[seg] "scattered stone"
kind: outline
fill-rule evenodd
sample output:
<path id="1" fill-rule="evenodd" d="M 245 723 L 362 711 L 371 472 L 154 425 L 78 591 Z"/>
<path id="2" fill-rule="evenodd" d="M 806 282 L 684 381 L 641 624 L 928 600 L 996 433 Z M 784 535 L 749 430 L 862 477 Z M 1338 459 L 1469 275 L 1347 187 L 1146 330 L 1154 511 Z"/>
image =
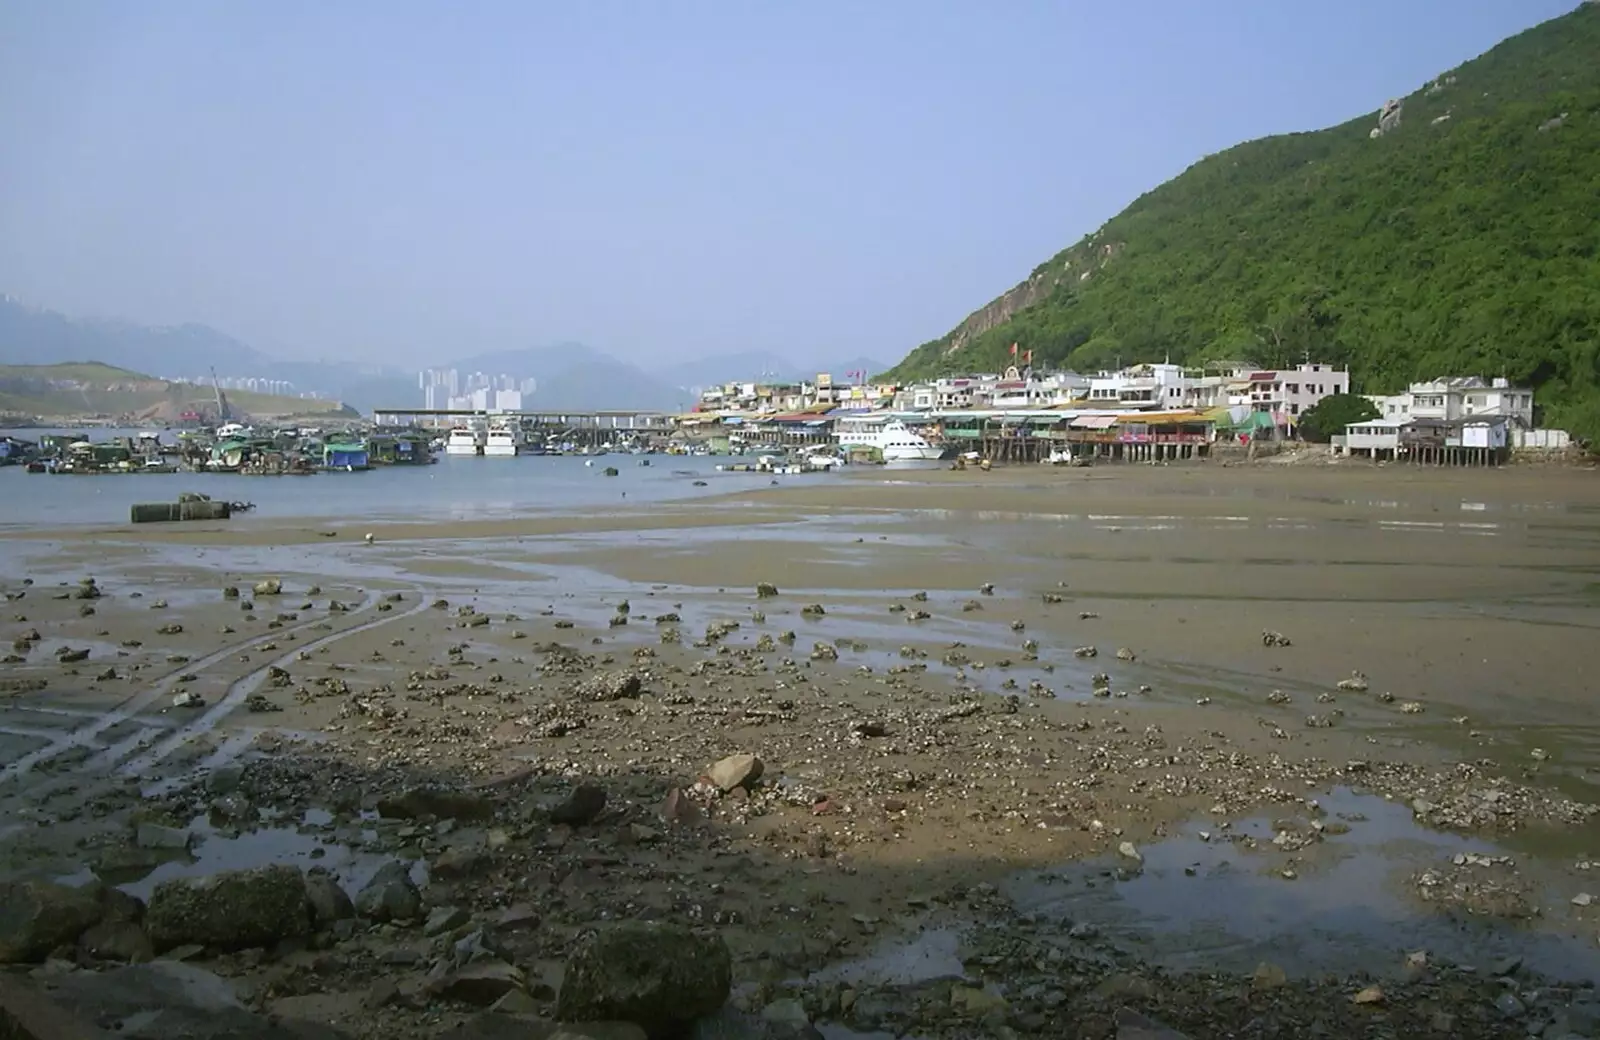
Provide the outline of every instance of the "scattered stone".
<path id="1" fill-rule="evenodd" d="M 430 911 L 424 923 L 423 932 L 425 936 L 434 937 L 456 930 L 469 922 L 471 916 L 466 910 L 459 907 L 438 907 Z"/>
<path id="2" fill-rule="evenodd" d="M 526 984 L 525 975 L 517 968 L 504 962 L 488 961 L 472 964 L 455 971 L 450 971 L 430 980 L 427 988 L 429 993 L 437 998 L 485 1007 L 493 1004 L 510 993 L 523 990 Z"/>
<path id="3" fill-rule="evenodd" d="M 551 810 L 551 823 L 576 827 L 591 824 L 604 810 L 608 801 L 605 789 L 594 783 L 579 783 L 564 800 Z"/>
<path id="4" fill-rule="evenodd" d="M 777 597 L 779 593 L 778 587 L 774 584 L 767 582 L 762 582 L 757 584 L 756 591 L 758 598 L 768 598 Z"/>
<path id="5" fill-rule="evenodd" d="M 638 698 L 642 689 L 642 676 L 634 670 L 618 670 L 594 674 L 576 685 L 573 690 L 573 697 L 581 701 L 595 703 Z"/>
<path id="6" fill-rule="evenodd" d="M 257 596 L 273 596 L 282 594 L 283 585 L 281 580 L 276 578 L 259 581 L 253 587 L 253 593 Z"/>

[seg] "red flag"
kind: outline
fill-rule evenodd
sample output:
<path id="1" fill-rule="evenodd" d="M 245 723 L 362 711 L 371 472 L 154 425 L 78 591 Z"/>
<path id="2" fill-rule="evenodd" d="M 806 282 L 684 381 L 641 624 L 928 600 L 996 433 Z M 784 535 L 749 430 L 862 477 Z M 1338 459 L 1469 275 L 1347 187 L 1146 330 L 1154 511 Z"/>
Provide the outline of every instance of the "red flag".
<path id="1" fill-rule="evenodd" d="M 1014 342 L 1011 346 L 1010 350 L 1010 354 L 1013 359 L 1016 358 L 1018 351 L 1018 344 Z"/>
<path id="2" fill-rule="evenodd" d="M 1025 353 L 1026 363 L 1031 366 L 1033 359 L 1033 352 L 1031 349 Z"/>

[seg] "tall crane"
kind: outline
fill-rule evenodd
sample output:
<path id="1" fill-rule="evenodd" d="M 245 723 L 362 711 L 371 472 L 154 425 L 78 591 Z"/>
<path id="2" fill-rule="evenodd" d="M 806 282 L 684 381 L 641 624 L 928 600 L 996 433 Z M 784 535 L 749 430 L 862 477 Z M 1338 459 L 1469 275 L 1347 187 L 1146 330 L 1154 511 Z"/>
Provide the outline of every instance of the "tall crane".
<path id="1" fill-rule="evenodd" d="M 210 373 L 213 383 L 218 416 L 217 420 L 219 425 L 225 424 L 231 420 L 230 411 L 220 385 L 214 366 L 211 366 Z"/>

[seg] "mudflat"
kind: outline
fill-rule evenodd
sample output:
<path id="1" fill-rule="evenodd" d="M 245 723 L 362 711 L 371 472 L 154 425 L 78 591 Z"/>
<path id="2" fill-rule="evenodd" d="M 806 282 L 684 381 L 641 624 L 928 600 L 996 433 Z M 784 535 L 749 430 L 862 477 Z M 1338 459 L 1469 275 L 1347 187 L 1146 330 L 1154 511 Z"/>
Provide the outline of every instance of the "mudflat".
<path id="1" fill-rule="evenodd" d="M 384 924 L 365 911 L 276 950 L 181 943 L 278 1015 L 331 1021 L 359 1036 L 433 1036 L 514 990 L 523 1014 L 552 1014 L 566 957 L 596 920 L 650 917 L 715 928 L 734 951 L 737 1002 L 756 1012 L 794 1002 L 826 1029 L 968 1036 L 998 1028 L 1050 1036 L 1116 1035 L 1115 1009 L 1130 1005 L 1198 1038 L 1270 1016 L 1288 1031 L 1319 1022 L 1350 1035 L 1526 1036 L 1531 1020 L 1582 1029 L 1588 999 L 1561 981 L 1596 971 L 1599 735 L 1591 709 L 1600 587 L 1600 481 L 1584 470 L 1202 466 L 870 471 L 827 485 L 794 480 L 750 494 L 578 516 L 408 524 L 260 522 L 17 532 L 0 541 L 11 655 L 0 676 L 0 873 L 14 877 L 100 879 L 148 900 L 162 881 L 275 862 L 324 867 L 356 896 L 392 861 L 419 865 L 419 912 Z M 1550 975 L 1512 1016 L 1499 981 L 1462 967 L 1487 955 Z M 516 979 L 464 984 L 459 942 L 475 934 Z"/>

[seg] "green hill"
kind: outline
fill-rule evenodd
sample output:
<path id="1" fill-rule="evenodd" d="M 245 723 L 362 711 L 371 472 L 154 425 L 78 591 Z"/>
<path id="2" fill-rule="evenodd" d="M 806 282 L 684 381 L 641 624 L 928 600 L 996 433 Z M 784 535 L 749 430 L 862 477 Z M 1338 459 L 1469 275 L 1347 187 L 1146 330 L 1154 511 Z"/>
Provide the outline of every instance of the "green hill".
<path id="1" fill-rule="evenodd" d="M 1377 136 L 1378 112 L 1326 130 L 1256 140 L 1203 159 L 1035 270 L 1026 281 L 973 314 L 950 334 L 915 349 L 889 375 L 902 379 L 1001 368 L 1013 341 L 1034 352 L 1035 363 L 1089 370 L 1167 357 L 1184 363 L 1240 357 L 1261 365 L 1311 358 L 1349 363 L 1357 388 L 1373 393 L 1401 390 L 1410 380 L 1452 374 L 1502 375 L 1534 386 L 1547 422 L 1600 441 L 1600 3 L 1592 2 L 1512 38 L 1404 98 L 1397 123 Z"/>
<path id="2" fill-rule="evenodd" d="M 46 419 L 70 419 L 90 417 L 164 421 L 176 421 L 184 412 L 193 411 L 215 418 L 215 391 L 209 386 L 164 380 L 96 362 L 70 362 L 53 365 L 0 366 L 0 413 Z M 224 397 L 235 414 L 262 419 L 298 417 L 354 417 L 357 413 L 338 402 L 225 389 Z"/>

